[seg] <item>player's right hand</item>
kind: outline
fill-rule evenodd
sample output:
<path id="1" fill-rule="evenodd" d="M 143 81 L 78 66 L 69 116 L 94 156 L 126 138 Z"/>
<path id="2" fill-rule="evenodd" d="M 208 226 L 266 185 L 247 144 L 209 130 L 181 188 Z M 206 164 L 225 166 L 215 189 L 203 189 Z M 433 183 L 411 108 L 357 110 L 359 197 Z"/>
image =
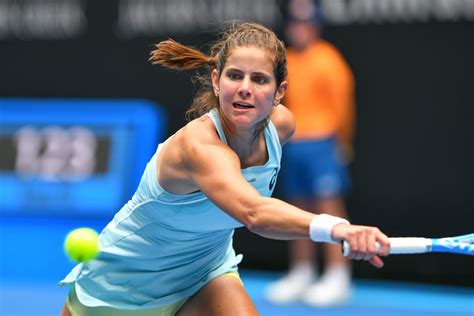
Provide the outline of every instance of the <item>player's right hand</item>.
<path id="1" fill-rule="evenodd" d="M 384 264 L 382 260 L 379 256 L 386 256 L 389 254 L 390 246 L 389 238 L 376 227 L 342 224 L 335 225 L 332 230 L 332 235 L 333 239 L 340 241 L 346 240 L 350 247 L 350 252 L 348 256 L 349 259 L 362 260 L 368 261 L 377 268 L 381 268 Z M 377 249 L 376 243 L 379 243 L 381 247 Z"/>

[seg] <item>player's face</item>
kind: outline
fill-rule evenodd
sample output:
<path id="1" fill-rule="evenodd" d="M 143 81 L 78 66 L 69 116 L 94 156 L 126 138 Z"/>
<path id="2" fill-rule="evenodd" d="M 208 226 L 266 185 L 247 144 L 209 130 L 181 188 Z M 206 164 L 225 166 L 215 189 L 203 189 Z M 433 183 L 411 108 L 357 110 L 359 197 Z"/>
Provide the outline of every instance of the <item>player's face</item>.
<path id="1" fill-rule="evenodd" d="M 284 83 L 277 88 L 276 79 L 274 73 L 274 65 L 270 55 L 267 51 L 260 48 L 247 46 L 245 47 L 235 47 L 230 51 L 225 65 L 219 77 L 215 69 L 212 73 L 212 80 L 215 91 L 218 91 L 221 110 L 227 122 L 238 128 L 251 128 L 255 126 L 269 115 L 275 102 L 275 97 L 279 101 L 283 96 L 286 83 Z"/>

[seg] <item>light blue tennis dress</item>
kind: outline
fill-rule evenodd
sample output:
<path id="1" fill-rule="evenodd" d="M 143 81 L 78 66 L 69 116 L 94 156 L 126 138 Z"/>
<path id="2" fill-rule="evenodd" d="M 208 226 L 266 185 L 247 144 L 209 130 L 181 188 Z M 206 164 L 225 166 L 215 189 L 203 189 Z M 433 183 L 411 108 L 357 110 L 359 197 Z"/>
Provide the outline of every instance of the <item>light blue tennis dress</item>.
<path id="1" fill-rule="evenodd" d="M 157 181 L 156 168 L 156 157 L 162 146 L 160 143 L 156 152 L 147 165 L 138 188 L 130 201 L 126 203 L 100 234 L 100 253 L 98 257 L 86 263 L 78 264 L 59 284 L 74 284 L 76 293 L 81 303 L 87 306 L 105 306 L 122 309 L 137 309 L 157 307 L 173 304 L 194 294 L 210 280 L 225 273 L 237 271 L 242 255 L 236 255 L 232 245 L 234 229 L 243 225 L 218 208 L 201 191 L 183 195 L 172 194 L 164 190 Z M 264 166 L 254 166 L 242 170 L 242 174 L 252 186 L 265 196 L 270 196 L 274 188 L 281 161 L 281 147 L 275 126 L 270 121 L 264 132 L 269 159 Z M 222 141 L 227 144 L 217 110 L 213 109 L 207 114 L 212 120 Z"/>

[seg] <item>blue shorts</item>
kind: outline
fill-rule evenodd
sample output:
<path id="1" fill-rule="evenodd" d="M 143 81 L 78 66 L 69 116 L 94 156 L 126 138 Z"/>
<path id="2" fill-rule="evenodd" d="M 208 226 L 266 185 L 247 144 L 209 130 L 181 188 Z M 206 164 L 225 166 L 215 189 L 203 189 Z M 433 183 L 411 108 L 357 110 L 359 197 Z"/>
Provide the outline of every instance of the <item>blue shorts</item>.
<path id="1" fill-rule="evenodd" d="M 285 198 L 290 199 L 306 198 L 305 199 L 339 196 L 347 193 L 350 185 L 350 178 L 347 166 L 344 163 L 338 148 L 337 140 L 333 137 L 327 139 L 298 141 L 290 142 L 284 147 L 280 180 L 282 192 Z"/>

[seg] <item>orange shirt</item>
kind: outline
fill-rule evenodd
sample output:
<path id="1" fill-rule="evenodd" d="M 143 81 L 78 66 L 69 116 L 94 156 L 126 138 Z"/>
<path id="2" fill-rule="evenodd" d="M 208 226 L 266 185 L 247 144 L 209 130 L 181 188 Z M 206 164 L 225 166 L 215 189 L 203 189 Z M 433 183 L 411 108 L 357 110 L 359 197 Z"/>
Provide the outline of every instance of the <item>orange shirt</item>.
<path id="1" fill-rule="evenodd" d="M 351 146 L 354 132 L 355 103 L 354 98 L 354 77 L 348 65 L 337 49 L 325 40 L 320 40 L 310 46 L 301 53 L 288 48 L 287 54 L 289 87 L 285 97 L 285 103 L 296 117 L 296 129 L 293 139 L 317 139 L 335 135 L 346 145 Z"/>

